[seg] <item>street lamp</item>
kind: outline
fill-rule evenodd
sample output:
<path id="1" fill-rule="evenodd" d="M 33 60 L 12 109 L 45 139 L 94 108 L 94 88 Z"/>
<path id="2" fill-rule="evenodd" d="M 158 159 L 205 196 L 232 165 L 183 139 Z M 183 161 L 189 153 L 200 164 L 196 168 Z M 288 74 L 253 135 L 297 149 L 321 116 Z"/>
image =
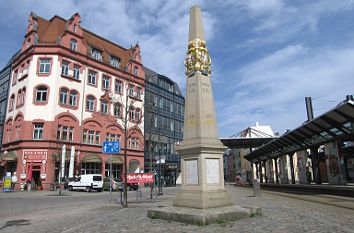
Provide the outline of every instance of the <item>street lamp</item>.
<path id="1" fill-rule="evenodd" d="M 159 175 L 158 177 L 159 181 L 158 185 L 159 183 L 158 190 L 158 196 L 162 196 L 163 194 L 162 190 L 161 175 L 162 170 L 161 161 L 161 145 L 160 143 L 159 150 Z"/>

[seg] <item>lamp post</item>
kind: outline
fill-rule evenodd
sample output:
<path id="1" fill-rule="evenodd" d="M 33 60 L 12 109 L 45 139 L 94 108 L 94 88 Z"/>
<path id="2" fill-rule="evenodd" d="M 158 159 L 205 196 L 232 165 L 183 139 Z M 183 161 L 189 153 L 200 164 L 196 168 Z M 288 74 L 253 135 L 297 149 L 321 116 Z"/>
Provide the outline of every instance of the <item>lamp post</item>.
<path id="1" fill-rule="evenodd" d="M 159 150 L 159 175 L 158 177 L 159 181 L 158 186 L 159 184 L 158 189 L 158 196 L 162 196 L 163 194 L 162 190 L 161 175 L 162 170 L 161 161 L 161 145 L 160 143 Z"/>

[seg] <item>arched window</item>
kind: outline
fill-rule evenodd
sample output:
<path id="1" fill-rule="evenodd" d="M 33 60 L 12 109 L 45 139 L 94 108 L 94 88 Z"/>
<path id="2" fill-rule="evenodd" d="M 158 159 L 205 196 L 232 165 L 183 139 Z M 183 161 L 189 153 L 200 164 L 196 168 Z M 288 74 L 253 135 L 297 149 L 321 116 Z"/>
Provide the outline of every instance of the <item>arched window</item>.
<path id="1" fill-rule="evenodd" d="M 48 91 L 47 87 L 43 86 L 40 86 L 36 88 L 36 97 L 35 101 L 38 102 L 46 102 L 47 100 L 47 95 Z"/>
<path id="2" fill-rule="evenodd" d="M 67 104 L 68 96 L 68 89 L 64 88 L 63 87 L 60 91 L 60 104 L 64 104 L 63 105 Z"/>
<path id="3" fill-rule="evenodd" d="M 15 94 L 12 94 L 10 98 L 9 105 L 9 113 L 11 110 L 12 112 L 14 108 Z"/>
<path id="4" fill-rule="evenodd" d="M 22 104 L 21 100 L 22 102 L 22 90 L 20 90 L 22 89 L 18 90 L 16 102 L 16 106 L 20 106 Z"/>
<path id="5" fill-rule="evenodd" d="M 77 49 L 77 41 L 75 39 L 71 39 L 70 42 L 70 49 L 74 51 L 78 50 Z"/>
<path id="6" fill-rule="evenodd" d="M 77 102 L 78 94 L 76 91 L 71 91 L 70 93 L 70 97 L 69 102 L 70 106 L 77 106 Z"/>
<path id="7" fill-rule="evenodd" d="M 86 110 L 89 111 L 94 111 L 95 107 L 95 98 L 91 95 L 90 95 L 86 97 Z"/>
<path id="8" fill-rule="evenodd" d="M 22 97 L 21 102 L 23 104 L 25 104 L 26 94 L 26 90 L 25 86 L 22 90 L 22 94 L 21 99 Z"/>

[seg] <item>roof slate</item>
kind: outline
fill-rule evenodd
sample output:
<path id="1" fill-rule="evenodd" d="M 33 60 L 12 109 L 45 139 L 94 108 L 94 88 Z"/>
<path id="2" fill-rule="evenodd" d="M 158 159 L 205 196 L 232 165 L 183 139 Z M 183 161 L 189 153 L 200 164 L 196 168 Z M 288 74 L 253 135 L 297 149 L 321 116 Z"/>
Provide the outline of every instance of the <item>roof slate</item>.
<path id="1" fill-rule="evenodd" d="M 98 49 L 102 51 L 103 61 L 106 63 L 110 64 L 110 55 L 117 57 L 121 59 L 121 69 L 124 69 L 125 64 L 129 63 L 129 58 L 131 49 L 127 49 L 95 34 L 83 28 L 83 40 L 91 47 Z M 55 16 L 48 21 L 44 18 L 38 17 L 38 32 L 39 44 L 58 44 L 58 39 L 65 33 L 66 23 L 70 20 L 66 20 L 58 16 Z M 84 55 L 88 55 L 89 51 Z"/>

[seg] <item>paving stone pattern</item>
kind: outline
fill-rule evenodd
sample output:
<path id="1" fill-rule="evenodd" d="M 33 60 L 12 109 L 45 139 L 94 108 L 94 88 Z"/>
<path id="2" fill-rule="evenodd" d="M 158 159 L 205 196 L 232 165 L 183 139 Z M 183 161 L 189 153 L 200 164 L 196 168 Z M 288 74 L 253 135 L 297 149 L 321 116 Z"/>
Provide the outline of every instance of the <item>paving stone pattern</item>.
<path id="1" fill-rule="evenodd" d="M 96 193 L 70 192 L 69 196 L 59 197 L 51 196 L 47 192 L 28 193 L 0 194 L 0 206 L 2 206 L 0 214 L 0 233 L 15 232 L 64 232 L 68 233 L 105 232 L 165 232 L 169 233 L 180 232 L 286 232 L 354 232 L 354 210 L 345 208 L 280 196 L 265 192 L 262 193 L 262 197 L 251 197 L 253 190 L 231 186 L 226 186 L 235 204 L 260 206 L 264 215 L 232 222 L 222 222 L 204 227 L 147 218 L 147 209 L 159 206 L 171 205 L 176 192 L 180 188 L 164 188 L 164 195 L 150 201 L 147 187 L 143 191 L 143 199 L 141 203 L 136 200 L 134 192 L 129 192 L 129 208 L 125 209 L 121 207 L 117 200 L 118 194 L 114 194 L 114 202 L 109 202 L 109 193 Z M 12 202 L 21 204 L 21 200 L 27 200 L 27 204 L 21 208 Z M 44 205 L 37 201 L 45 199 L 51 199 Z M 15 208 L 9 208 L 10 202 Z"/>

